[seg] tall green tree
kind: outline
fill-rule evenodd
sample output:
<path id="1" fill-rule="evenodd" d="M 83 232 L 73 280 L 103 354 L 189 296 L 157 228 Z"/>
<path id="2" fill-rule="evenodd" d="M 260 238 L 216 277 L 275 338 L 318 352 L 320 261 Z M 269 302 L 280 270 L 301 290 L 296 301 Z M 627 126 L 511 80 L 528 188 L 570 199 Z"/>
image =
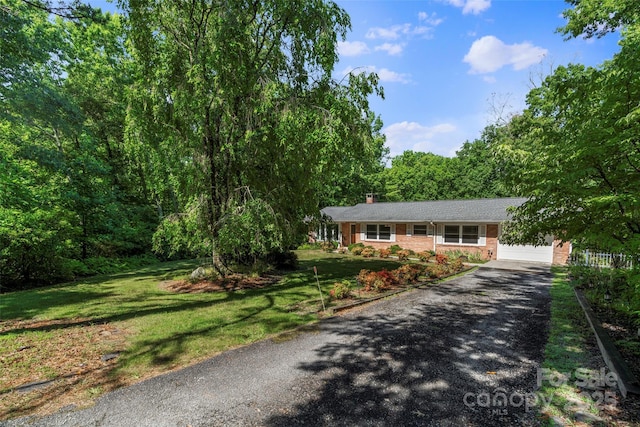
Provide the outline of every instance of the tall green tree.
<path id="1" fill-rule="evenodd" d="M 124 256 L 149 251 L 152 230 L 158 220 L 137 185 L 137 175 L 123 153 L 123 130 L 126 111 L 126 88 L 132 75 L 126 66 L 131 61 L 124 45 L 124 31 L 120 17 L 93 11 L 89 17 L 77 16 L 71 21 L 61 18 L 52 18 L 48 9 L 16 0 L 1 0 L 0 20 L 4 23 L 0 64 L 1 133 L 0 144 L 3 154 L 0 164 L 0 272 L 3 284 L 46 283 L 71 277 L 79 260 L 103 256 Z"/>
<path id="2" fill-rule="evenodd" d="M 456 187 L 456 172 L 458 165 L 458 159 L 441 156 L 431 153 L 407 151 L 393 158 L 391 167 L 383 171 L 381 179 L 384 183 L 384 199 L 390 201 L 437 200 L 455 198 Z"/>
<path id="3" fill-rule="evenodd" d="M 333 80 L 331 75 L 337 58 L 336 47 L 338 38 L 344 38 L 350 24 L 348 15 L 333 2 L 317 0 L 294 2 L 282 0 L 225 1 L 211 0 L 197 2 L 133 0 L 124 5 L 130 19 L 130 34 L 139 68 L 128 119 L 129 151 L 140 154 L 149 149 L 155 152 L 144 160 L 146 169 L 154 170 L 156 192 L 162 203 L 166 223 L 188 218 L 190 223 L 199 224 L 195 240 L 207 241 L 217 267 L 222 271 L 225 258 L 254 258 L 269 250 L 286 248 L 295 241 L 301 230 L 301 220 L 318 210 L 320 190 L 335 179 L 335 172 L 345 162 L 372 162 L 379 153 L 367 97 L 379 92 L 376 75 L 350 75 L 344 84 Z M 175 241 L 171 235 L 156 239 L 165 242 Z M 232 236 L 260 236 L 249 241 Z M 236 220 L 245 216 L 260 221 Z M 162 230 L 182 230 L 168 225 Z"/>
<path id="4" fill-rule="evenodd" d="M 511 136 L 501 147 L 502 153 L 520 167 L 508 173 L 508 179 L 521 195 L 529 197 L 529 201 L 514 211 L 514 220 L 508 236 L 513 241 L 535 241 L 544 234 L 555 234 L 565 241 L 572 240 L 593 247 L 636 255 L 640 252 L 640 122 L 640 70 L 637 65 L 640 60 L 640 33 L 637 2 L 607 2 L 602 14 L 595 6 L 598 1 L 572 1 L 577 6 L 566 14 L 571 19 L 564 31 L 573 36 L 584 33 L 589 36 L 624 25 L 620 51 L 610 60 L 596 68 L 574 65 L 559 67 L 540 86 L 529 93 L 527 110 L 510 123 Z"/>
<path id="5" fill-rule="evenodd" d="M 502 133 L 506 131 L 504 126 L 490 125 L 483 130 L 480 138 L 470 142 L 466 141 L 460 149 L 456 152 L 456 156 L 459 160 L 457 164 L 457 169 L 455 197 L 463 199 L 474 198 L 484 198 L 507 197 L 511 196 L 515 193 L 504 184 L 502 177 L 506 166 L 495 155 L 494 148 L 498 146 Z"/>

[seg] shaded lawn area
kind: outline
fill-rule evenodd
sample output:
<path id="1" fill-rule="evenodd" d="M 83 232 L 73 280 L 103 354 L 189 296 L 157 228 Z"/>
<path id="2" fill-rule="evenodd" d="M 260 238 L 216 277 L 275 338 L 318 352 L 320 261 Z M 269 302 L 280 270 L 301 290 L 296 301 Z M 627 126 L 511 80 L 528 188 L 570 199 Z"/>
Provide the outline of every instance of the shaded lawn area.
<path id="1" fill-rule="evenodd" d="M 125 273 L 98 277 L 58 286 L 0 295 L 0 419 L 33 413 L 40 414 L 51 412 L 69 404 L 86 405 L 102 393 L 166 371 L 199 361 L 225 350 L 252 342 L 317 320 L 321 306 L 313 267 L 317 266 L 319 282 L 325 296 L 336 281 L 352 280 L 362 268 L 374 270 L 397 268 L 400 264 L 393 260 L 370 259 L 307 250 L 298 252 L 301 268 L 284 275 L 280 281 L 265 288 L 215 293 L 171 293 L 159 285 L 164 281 L 186 277 L 198 264 L 194 261 L 169 262 Z M 28 392 L 11 391 L 16 387 L 38 381 L 57 380 Z"/>

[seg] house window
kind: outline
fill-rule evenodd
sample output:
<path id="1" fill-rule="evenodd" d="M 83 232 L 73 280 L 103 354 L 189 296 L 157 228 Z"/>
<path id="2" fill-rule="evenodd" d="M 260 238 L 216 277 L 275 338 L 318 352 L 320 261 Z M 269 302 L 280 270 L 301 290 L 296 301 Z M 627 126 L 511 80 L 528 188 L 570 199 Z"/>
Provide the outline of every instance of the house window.
<path id="1" fill-rule="evenodd" d="M 476 224 L 476 226 L 462 226 L 462 244 L 478 244 L 479 240 L 479 228 Z"/>
<path id="2" fill-rule="evenodd" d="M 481 237 L 480 226 L 476 225 L 444 225 L 444 243 L 456 244 L 481 245 Z"/>
<path id="3" fill-rule="evenodd" d="M 427 228 L 428 228 L 426 224 L 417 224 L 413 226 L 413 234 L 419 236 L 427 236 Z"/>
<path id="4" fill-rule="evenodd" d="M 460 231 L 460 227 L 457 225 L 445 225 L 444 232 L 444 242 L 447 243 L 459 243 Z"/>
<path id="5" fill-rule="evenodd" d="M 366 240 L 390 241 L 394 241 L 391 225 L 385 224 L 366 224 Z"/>
<path id="6" fill-rule="evenodd" d="M 378 225 L 376 224 L 367 224 L 366 229 L 366 239 L 369 240 L 377 240 L 378 238 Z"/>

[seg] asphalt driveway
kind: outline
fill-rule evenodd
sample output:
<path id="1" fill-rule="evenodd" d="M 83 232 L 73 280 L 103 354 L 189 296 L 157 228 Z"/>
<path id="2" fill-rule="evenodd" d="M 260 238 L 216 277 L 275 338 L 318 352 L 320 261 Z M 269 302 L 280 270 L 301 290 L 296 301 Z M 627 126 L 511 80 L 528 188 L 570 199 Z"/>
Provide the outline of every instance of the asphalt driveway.
<path id="1" fill-rule="evenodd" d="M 536 370 L 542 360 L 548 325 L 550 300 L 549 289 L 551 278 L 547 268 L 534 271 L 519 271 L 482 268 L 457 279 L 405 293 L 326 320 L 306 330 L 230 351 L 199 364 L 104 395 L 93 407 L 78 411 L 64 411 L 42 419 L 19 419 L 1 425 L 82 426 L 377 426 L 462 426 L 537 425 Z"/>

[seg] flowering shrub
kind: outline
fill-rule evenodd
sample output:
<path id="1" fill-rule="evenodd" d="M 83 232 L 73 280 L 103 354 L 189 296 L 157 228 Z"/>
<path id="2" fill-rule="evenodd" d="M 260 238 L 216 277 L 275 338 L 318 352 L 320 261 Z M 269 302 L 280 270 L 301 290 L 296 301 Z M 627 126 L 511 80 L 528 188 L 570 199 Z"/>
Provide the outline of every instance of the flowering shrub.
<path id="1" fill-rule="evenodd" d="M 458 272 L 463 270 L 464 266 L 463 261 L 461 258 L 457 258 L 456 260 L 452 261 L 449 265 L 450 270 L 453 272 Z"/>
<path id="2" fill-rule="evenodd" d="M 387 258 L 390 256 L 391 252 L 391 250 L 389 249 L 380 249 L 379 252 L 379 257 L 382 258 Z"/>
<path id="3" fill-rule="evenodd" d="M 443 264 L 447 264 L 448 262 L 448 258 L 446 255 L 442 254 L 436 254 L 436 263 L 441 265 Z"/>
<path id="4" fill-rule="evenodd" d="M 402 285 L 406 285 L 417 281 L 419 277 L 423 272 L 423 267 L 417 264 L 405 264 L 396 269 L 391 272 L 394 276 L 396 282 Z"/>
<path id="5" fill-rule="evenodd" d="M 363 289 L 365 291 L 371 291 L 372 288 L 377 277 L 377 273 L 366 269 L 362 269 L 359 273 L 356 279 L 359 284 Z"/>
<path id="6" fill-rule="evenodd" d="M 410 251 L 406 250 L 400 250 L 395 253 L 400 261 L 404 261 L 408 260 L 409 254 L 410 256 Z"/>
<path id="7" fill-rule="evenodd" d="M 358 282 L 365 292 L 375 290 L 373 291 L 381 292 L 390 288 L 395 282 L 394 276 L 389 271 L 385 270 L 379 272 L 375 272 L 364 269 L 360 271 L 357 277 Z"/>
<path id="8" fill-rule="evenodd" d="M 427 273 L 430 278 L 433 279 L 441 277 L 449 273 L 449 269 L 447 265 L 443 264 L 437 264 L 435 265 L 431 265 L 427 267 Z"/>
<path id="9" fill-rule="evenodd" d="M 346 247 L 342 246 L 343 247 L 338 248 L 338 253 L 342 254 L 346 254 L 348 250 Z"/>
<path id="10" fill-rule="evenodd" d="M 364 249 L 364 246 L 354 246 L 354 247 L 350 249 L 351 253 L 354 255 L 361 255 Z"/>
<path id="11" fill-rule="evenodd" d="M 418 258 L 423 262 L 426 262 L 433 256 L 431 252 L 429 251 L 424 251 L 417 253 Z"/>
<path id="12" fill-rule="evenodd" d="M 366 247 L 362 250 L 361 254 L 363 257 L 368 258 L 373 257 L 375 254 L 375 249 L 371 247 Z"/>
<path id="13" fill-rule="evenodd" d="M 330 296 L 335 299 L 343 299 L 348 298 L 351 294 L 351 283 L 346 280 L 334 283 L 333 288 L 329 292 Z"/>

